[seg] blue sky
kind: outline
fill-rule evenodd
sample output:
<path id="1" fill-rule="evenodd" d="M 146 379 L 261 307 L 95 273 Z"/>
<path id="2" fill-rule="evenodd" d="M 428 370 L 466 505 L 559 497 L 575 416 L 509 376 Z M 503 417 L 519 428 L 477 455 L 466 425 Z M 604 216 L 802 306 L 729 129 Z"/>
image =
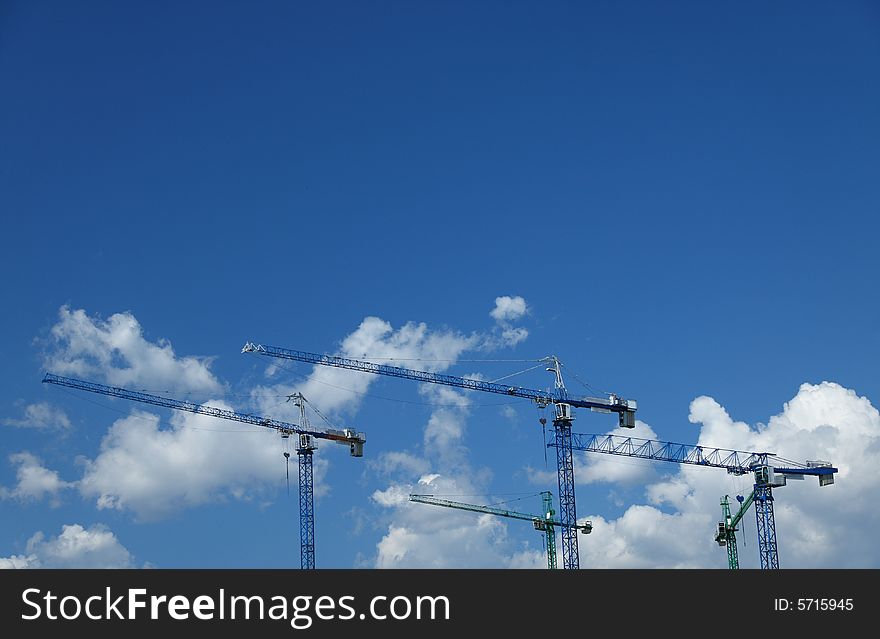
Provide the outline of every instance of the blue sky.
<path id="1" fill-rule="evenodd" d="M 0 8 L 0 188 L 3 216 L 4 360 L 0 398 L 0 557 L 36 555 L 44 565 L 61 562 L 62 526 L 79 525 L 132 565 L 269 567 L 298 565 L 295 503 L 285 493 L 280 441 L 266 440 L 279 468 L 234 487 L 222 477 L 201 496 L 147 522 L 124 497 L 114 508 L 83 486 L 111 426 L 135 408 L 122 402 L 79 397 L 39 384 L 48 363 L 75 358 L 69 339 L 87 325 L 114 334 L 107 323 L 117 313 L 138 323 L 143 337 L 90 370 L 99 382 L 115 367 L 144 369 L 150 390 L 175 389 L 179 358 L 198 356 L 217 384 L 187 389 L 188 398 L 223 400 L 232 408 L 290 410 L 266 397 L 302 385 L 312 368 L 293 365 L 267 377 L 265 361 L 238 353 L 246 340 L 332 353 L 371 316 L 387 322 L 390 330 L 369 344 L 412 354 L 455 353 L 450 359 L 535 359 L 554 352 L 584 381 L 639 400 L 639 416 L 659 438 L 688 442 L 737 429 L 712 409 L 694 412 L 691 401 L 706 395 L 752 429 L 730 440 L 744 446 L 767 437 L 791 457 L 870 450 L 880 434 L 874 403 L 879 396 L 880 308 L 876 297 L 880 126 L 880 12 L 873 3 L 508 3 L 163 3 L 148 8 L 112 3 L 11 2 Z M 533 565 L 541 540 L 529 527 L 497 520 L 480 528 L 471 515 L 415 514 L 387 496 L 429 474 L 483 496 L 556 490 L 546 477 L 537 410 L 526 402 L 505 404 L 492 397 L 450 397 L 400 380 L 374 380 L 362 395 L 325 392 L 327 414 L 368 433 L 366 457 L 358 461 L 322 446 L 326 489 L 317 502 L 318 566 L 427 565 Z M 709 540 L 721 491 L 735 490 L 730 478 L 681 475 L 679 469 L 615 463 L 635 476 L 579 485 L 579 511 L 623 533 L 628 514 L 661 517 L 649 540 L 617 535 L 645 552 L 622 550 L 619 565 L 724 565 L 718 548 L 670 550 L 671 523 L 706 514 Z M 793 511 L 779 513 L 781 564 L 880 566 L 880 555 L 865 541 L 877 517 L 859 507 L 875 487 L 870 460 L 832 459 L 847 472 L 834 487 L 788 486 Z M 843 523 L 866 553 L 854 559 L 807 538 L 785 541 L 800 516 Z M 33 496 L 16 489 L 23 468 L 39 468 L 68 483 Z M 460 361 L 450 372 L 496 377 L 525 368 L 524 363 Z M 211 433 L 222 473 L 237 471 L 231 453 L 246 434 Z M 528 311 L 499 323 L 489 314 L 502 296 L 522 297 Z M 707 481 L 699 510 L 656 496 L 672 483 L 698 495 Z M 138 360 L 164 339 L 177 358 L 159 371 Z M 574 430 L 603 433 L 615 425 L 607 416 L 581 414 Z M 547 387 L 550 377 L 539 371 L 519 378 L 524 386 Z M 504 341 L 504 328 L 525 328 L 527 339 Z M 406 334 L 407 322 L 426 324 L 422 338 Z M 604 549 L 599 526 L 586 543 Z M 432 335 L 448 340 L 434 351 L 426 345 Z M 152 410 L 173 431 L 171 414 Z M 741 556 L 757 555 L 753 536 Z M 53 424 L 35 418 L 37 404 Z M 437 526 L 449 536 L 425 538 Z M 450 426 L 438 443 L 437 423 Z"/>

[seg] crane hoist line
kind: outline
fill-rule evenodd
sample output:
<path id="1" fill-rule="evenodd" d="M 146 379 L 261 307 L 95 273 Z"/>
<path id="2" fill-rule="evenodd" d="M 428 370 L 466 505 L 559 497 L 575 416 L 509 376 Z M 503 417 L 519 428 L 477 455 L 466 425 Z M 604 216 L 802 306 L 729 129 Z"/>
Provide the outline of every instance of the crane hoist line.
<path id="1" fill-rule="evenodd" d="M 242 352 L 368 373 L 443 385 L 464 389 L 498 394 L 531 400 L 542 408 L 552 404 L 556 408 L 553 423 L 557 447 L 557 477 L 559 492 L 559 516 L 562 544 L 563 567 L 567 569 L 579 569 L 579 555 L 576 532 L 577 519 L 571 426 L 576 408 L 586 408 L 598 413 L 617 413 L 619 428 L 634 428 L 637 402 L 612 393 L 605 397 L 574 396 L 569 394 L 563 380 L 561 363 L 555 355 L 543 358 L 547 371 L 554 375 L 554 391 L 538 390 L 427 371 L 422 371 L 333 355 L 320 354 L 265 345 L 249 341 L 242 347 Z"/>

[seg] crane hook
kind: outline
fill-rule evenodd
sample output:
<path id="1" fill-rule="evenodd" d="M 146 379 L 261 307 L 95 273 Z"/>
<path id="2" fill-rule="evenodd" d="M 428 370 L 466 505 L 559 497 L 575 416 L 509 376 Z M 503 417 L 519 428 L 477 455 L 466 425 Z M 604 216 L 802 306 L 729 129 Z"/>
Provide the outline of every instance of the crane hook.
<path id="1" fill-rule="evenodd" d="M 548 463 L 547 460 L 546 429 L 545 428 L 547 419 L 543 416 L 538 419 L 542 426 L 542 439 L 544 446 L 544 452 L 543 450 L 544 455 L 545 467 L 546 468 Z"/>

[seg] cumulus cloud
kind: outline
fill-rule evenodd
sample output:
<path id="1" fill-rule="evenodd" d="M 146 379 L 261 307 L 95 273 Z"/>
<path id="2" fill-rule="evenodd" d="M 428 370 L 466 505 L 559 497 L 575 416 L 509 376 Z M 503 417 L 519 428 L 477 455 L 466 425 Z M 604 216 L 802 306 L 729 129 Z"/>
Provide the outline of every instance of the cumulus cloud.
<path id="1" fill-rule="evenodd" d="M 12 555 L 8 557 L 0 557 L 0 569 L 23 569 L 36 567 L 38 566 L 33 565 L 35 558 L 23 555 Z"/>
<path id="2" fill-rule="evenodd" d="M 50 429 L 70 429 L 71 423 L 64 411 L 45 402 L 30 404 L 25 407 L 23 418 L 9 418 L 0 420 L 5 425 L 23 428 Z"/>
<path id="3" fill-rule="evenodd" d="M 430 455 L 437 456 L 444 468 L 456 468 L 466 457 L 467 449 L 463 446 L 462 441 L 464 435 L 466 418 L 469 412 L 470 400 L 467 396 L 447 387 L 432 385 L 423 385 L 420 389 L 422 395 L 438 406 L 434 408 L 423 433 L 424 450 Z"/>
<path id="4" fill-rule="evenodd" d="M 47 539 L 42 531 L 35 533 L 27 542 L 26 555 L 13 555 L 9 557 L 0 557 L 0 569 L 47 568 L 129 568 L 133 566 L 132 554 L 121 544 L 112 531 L 99 524 L 86 528 L 79 524 L 62 525 L 62 531 L 58 536 Z"/>
<path id="5" fill-rule="evenodd" d="M 490 311 L 490 315 L 496 322 L 495 330 L 493 335 L 485 339 L 483 347 L 489 350 L 500 347 L 512 347 L 525 340 L 530 335 L 526 328 L 513 326 L 513 322 L 522 318 L 528 311 L 528 307 L 524 298 L 520 296 L 501 296 L 496 298 L 494 308 Z"/>
<path id="6" fill-rule="evenodd" d="M 489 314 L 497 321 L 512 321 L 520 318 L 527 313 L 527 305 L 525 299 L 520 296 L 500 296 L 495 299 L 495 306 Z"/>
<path id="7" fill-rule="evenodd" d="M 177 510 L 223 499 L 248 499 L 273 485 L 278 486 L 284 476 L 284 460 L 278 436 L 266 429 L 203 415 L 175 412 L 170 417 L 170 428 L 161 428 L 158 415 L 136 410 L 132 414 L 115 422 L 104 437 L 97 458 L 85 462 L 84 474 L 78 485 L 83 496 L 95 500 L 97 507 L 132 511 L 141 520 L 159 519 Z M 327 464 L 316 456 L 314 466 L 316 491 L 319 496 Z M 229 410 L 228 404 L 215 400 L 207 403 L 214 407 Z"/>
<path id="8" fill-rule="evenodd" d="M 501 332 L 501 338 L 505 346 L 514 346 L 528 338 L 529 333 L 527 329 L 523 327 L 504 327 Z"/>
<path id="9" fill-rule="evenodd" d="M 880 446 L 880 412 L 864 397 L 831 381 L 818 384 L 803 384 L 795 396 L 765 424 L 754 428 L 735 420 L 712 398 L 700 397 L 691 402 L 690 421 L 701 426 L 698 444 L 746 450 L 773 452 L 798 461 L 820 459 L 833 462 L 839 469 L 835 485 L 820 488 L 813 477 L 774 490 L 780 564 L 784 567 L 878 567 L 880 555 L 874 539 L 880 516 L 873 504 L 880 482 L 875 465 Z M 724 494 L 749 493 L 752 479 L 732 477 L 719 470 L 682 465 L 676 474 L 647 485 L 645 496 L 647 503 L 630 506 L 618 519 L 608 519 L 594 514 L 584 517 L 592 520 L 595 529 L 588 540 L 580 540 L 581 562 L 583 567 L 726 567 L 726 553 L 713 542 L 714 528 L 721 515 L 719 500 Z M 757 567 L 757 540 L 754 514 L 749 511 L 738 534 L 741 567 Z"/>
<path id="10" fill-rule="evenodd" d="M 37 501 L 49 496 L 51 505 L 56 506 L 60 504 L 59 495 L 60 491 L 76 485 L 62 480 L 57 472 L 44 467 L 39 458 L 28 452 L 20 452 L 9 456 L 10 463 L 17 465 L 16 473 L 17 483 L 15 487 L 11 489 L 0 487 L 0 498 L 17 499 L 23 501 Z"/>
<path id="11" fill-rule="evenodd" d="M 59 319 L 50 332 L 50 343 L 44 357 L 44 368 L 58 374 L 102 380 L 114 386 L 192 391 L 217 392 L 222 386 L 210 370 L 210 359 L 191 356 L 178 357 L 169 341 L 162 339 L 155 343 L 145 339 L 140 324 L 131 313 L 117 313 L 105 320 L 98 317 L 89 317 L 83 309 L 73 310 L 64 305 L 59 311 Z"/>

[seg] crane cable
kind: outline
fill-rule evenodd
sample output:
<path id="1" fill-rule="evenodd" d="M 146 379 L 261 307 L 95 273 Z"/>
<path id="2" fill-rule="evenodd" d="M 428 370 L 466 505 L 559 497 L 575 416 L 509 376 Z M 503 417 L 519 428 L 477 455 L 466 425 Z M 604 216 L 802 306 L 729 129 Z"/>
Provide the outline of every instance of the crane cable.
<path id="1" fill-rule="evenodd" d="M 547 448 L 546 421 L 547 423 L 546 414 L 546 405 L 544 408 L 536 407 L 539 415 L 539 422 L 541 423 L 542 431 L 542 444 L 545 467 L 546 470 L 548 466 L 547 452 Z"/>
<path id="2" fill-rule="evenodd" d="M 527 499 L 541 495 L 541 491 L 536 493 L 513 493 L 495 494 L 496 497 L 514 495 L 518 496 L 513 498 L 484 504 L 478 504 L 478 506 L 485 507 L 491 507 Z M 440 498 L 459 497 L 485 497 L 485 494 L 433 494 L 431 496 Z"/>
<path id="3" fill-rule="evenodd" d="M 387 357 L 369 356 L 365 354 L 359 357 L 359 359 L 370 362 L 373 360 L 398 361 L 444 362 L 455 363 L 524 363 L 543 362 L 543 359 L 500 359 L 496 358 L 446 359 L 416 358 Z"/>
<path id="4" fill-rule="evenodd" d="M 496 506 L 524 500 L 533 497 L 538 496 L 542 493 L 538 492 L 515 498 L 494 502 L 486 505 L 489 506 Z"/>
<path id="5" fill-rule="evenodd" d="M 545 364 L 541 362 L 536 365 L 517 372 L 512 373 L 490 381 L 489 383 L 496 383 L 505 379 L 531 371 L 541 367 Z"/>
<path id="6" fill-rule="evenodd" d="M 329 420 L 314 404 L 307 399 L 304 395 L 300 394 L 302 398 L 317 415 L 326 423 L 328 427 L 335 429 L 337 427 L 332 423 Z M 292 397 L 291 394 L 288 398 Z"/>
<path id="7" fill-rule="evenodd" d="M 560 362 L 561 367 L 565 369 L 567 374 L 569 374 L 577 381 L 586 388 L 592 392 L 600 394 L 611 394 L 610 392 L 596 388 L 596 387 L 581 379 L 578 375 L 562 362 Z"/>
<path id="8" fill-rule="evenodd" d="M 286 473 L 286 480 L 287 496 L 290 497 L 290 489 L 289 466 L 290 454 L 288 449 L 290 445 L 289 442 L 289 437 L 283 437 L 283 449 L 282 453 L 285 459 Z"/>

